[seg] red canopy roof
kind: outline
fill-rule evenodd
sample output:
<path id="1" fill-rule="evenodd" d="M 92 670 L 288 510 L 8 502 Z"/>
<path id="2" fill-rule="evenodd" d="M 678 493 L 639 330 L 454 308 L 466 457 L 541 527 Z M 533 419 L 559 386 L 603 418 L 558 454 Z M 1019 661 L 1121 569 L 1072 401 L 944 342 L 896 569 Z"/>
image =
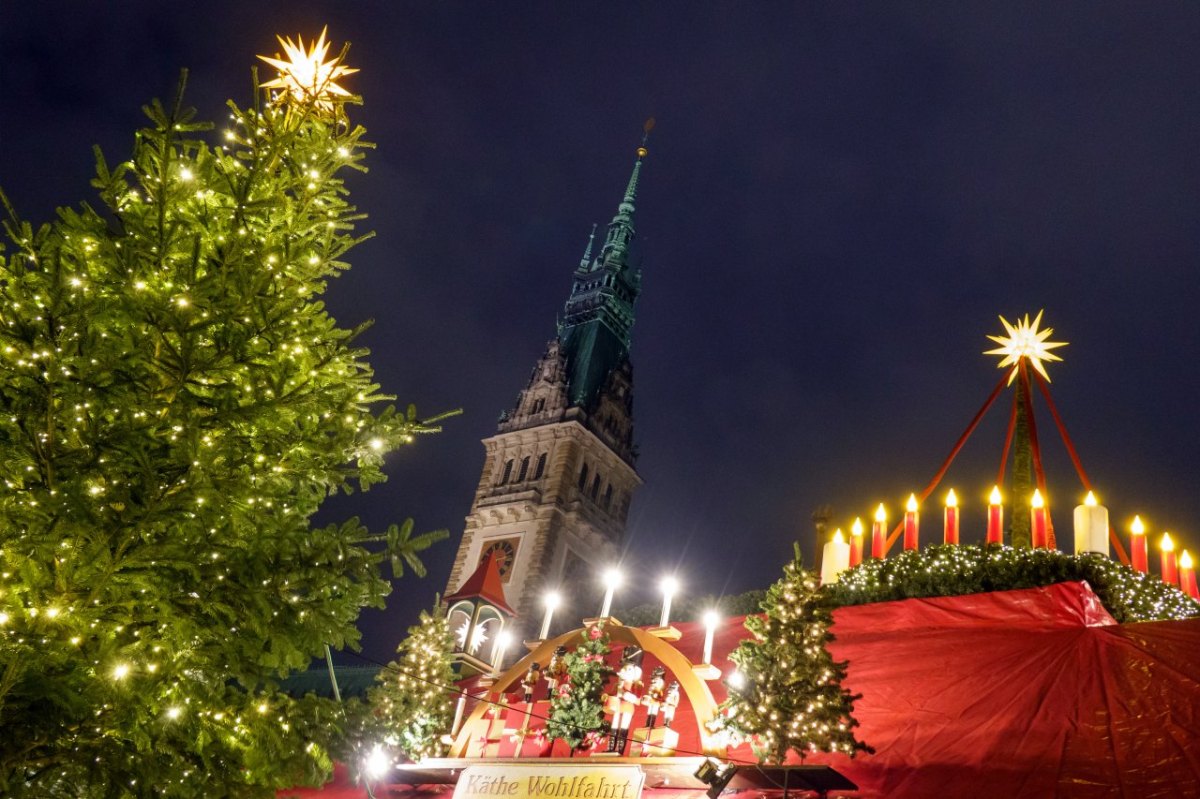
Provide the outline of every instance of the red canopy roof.
<path id="1" fill-rule="evenodd" d="M 499 570 L 499 565 L 494 552 L 488 552 L 474 571 L 460 587 L 457 591 L 445 597 L 444 602 L 449 603 L 464 599 L 482 598 L 511 616 L 516 615 L 507 603 Z"/>
<path id="2" fill-rule="evenodd" d="M 1044 588 L 844 607 L 835 611 L 833 657 L 849 662 L 845 687 L 862 695 L 855 707 L 859 737 L 877 750 L 873 756 L 810 755 L 805 763 L 831 765 L 860 786 L 855 797 L 1106 797 L 1136 799 L 1200 796 L 1200 619 L 1117 625 L 1085 583 L 1065 583 Z M 740 619 L 729 619 L 716 631 L 713 662 L 727 674 L 733 669 L 725 658 L 746 634 Z M 685 702 L 676 717 L 680 754 L 700 749 L 694 718 Z M 676 646 L 691 659 L 698 662 L 704 634 L 700 624 L 675 624 L 684 635 Z M 729 752 L 732 759 L 753 762 L 748 746 Z M 299 791 L 280 794 L 328 797 L 336 794 Z M 721 682 L 710 683 L 718 701 L 724 697 Z M 648 656 L 643 665 L 647 673 L 656 664 Z"/>

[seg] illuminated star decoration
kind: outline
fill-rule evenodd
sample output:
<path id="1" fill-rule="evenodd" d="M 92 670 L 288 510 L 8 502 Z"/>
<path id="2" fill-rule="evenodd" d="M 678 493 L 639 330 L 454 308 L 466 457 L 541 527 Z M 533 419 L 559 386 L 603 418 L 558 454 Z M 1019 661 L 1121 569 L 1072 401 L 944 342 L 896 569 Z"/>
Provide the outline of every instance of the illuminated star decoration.
<path id="1" fill-rule="evenodd" d="M 1052 328 L 1038 329 L 1044 312 L 1040 310 L 1031 324 L 1028 314 L 1014 325 L 1009 323 L 1003 316 L 999 317 L 1007 332 L 1006 336 L 990 335 L 987 337 L 1001 346 L 983 354 L 1004 356 L 999 364 L 999 368 L 1018 364 L 1023 359 L 1027 359 L 1034 368 L 1049 382 L 1049 378 L 1043 362 L 1063 360 L 1049 350 L 1067 345 L 1067 342 L 1051 342 L 1047 340 L 1053 332 Z M 1010 385 L 1016 377 L 1018 369 L 1014 367 L 1008 381 Z"/>
<path id="2" fill-rule="evenodd" d="M 287 57 L 257 56 L 280 71 L 277 78 L 262 84 L 263 88 L 284 90 L 283 97 L 299 102 L 313 101 L 320 110 L 333 111 L 335 99 L 351 97 L 350 92 L 338 85 L 337 80 L 359 71 L 341 64 L 341 57 L 326 61 L 330 45 L 326 38 L 327 26 L 306 51 L 302 38 L 298 35 L 295 41 L 277 35 L 278 40 Z"/>

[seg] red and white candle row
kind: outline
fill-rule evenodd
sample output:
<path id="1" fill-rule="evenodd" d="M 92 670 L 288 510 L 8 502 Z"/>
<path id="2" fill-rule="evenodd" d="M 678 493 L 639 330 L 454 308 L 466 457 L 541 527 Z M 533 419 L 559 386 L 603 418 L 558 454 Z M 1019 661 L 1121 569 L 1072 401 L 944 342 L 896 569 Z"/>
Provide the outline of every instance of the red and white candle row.
<path id="1" fill-rule="evenodd" d="M 1074 509 L 1075 554 L 1094 553 L 1109 556 L 1109 510 L 1098 503 L 1090 490 L 1083 503 Z M 854 519 L 849 543 L 839 528 L 824 548 L 821 569 L 821 583 L 836 582 L 841 571 L 859 565 L 864 557 L 864 528 L 861 519 Z M 1163 533 L 1162 544 L 1161 576 L 1164 582 L 1175 585 L 1194 598 L 1200 600 L 1192 559 L 1185 549 L 1176 560 L 1173 541 L 1168 533 Z M 1031 543 L 1036 549 L 1049 547 L 1049 516 L 1045 501 L 1039 490 L 1035 490 L 1031 501 L 1030 514 Z M 987 517 L 986 544 L 1003 544 L 1003 499 L 997 486 L 990 493 Z M 903 543 L 905 551 L 919 549 L 920 516 L 917 498 L 912 493 L 907 501 L 903 524 Z M 960 510 L 955 492 L 951 489 L 947 494 L 943 515 L 943 541 L 947 544 L 958 544 L 960 540 Z M 1146 573 L 1148 569 L 1145 529 L 1141 519 L 1135 516 L 1131 529 L 1131 564 L 1135 570 Z M 881 503 L 876 511 L 871 532 L 870 557 L 880 559 L 885 557 L 888 523 L 886 507 Z"/>

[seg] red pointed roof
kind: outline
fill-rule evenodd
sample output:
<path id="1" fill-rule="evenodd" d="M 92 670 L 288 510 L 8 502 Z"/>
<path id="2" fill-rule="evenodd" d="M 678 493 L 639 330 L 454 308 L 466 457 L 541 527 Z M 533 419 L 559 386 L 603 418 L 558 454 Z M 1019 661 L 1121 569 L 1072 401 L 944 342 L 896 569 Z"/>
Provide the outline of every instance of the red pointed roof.
<path id="1" fill-rule="evenodd" d="M 507 604 L 495 551 L 488 552 L 476 569 L 455 592 L 445 597 L 444 601 L 448 603 L 465 599 L 481 598 L 511 616 L 516 616 L 515 611 Z"/>

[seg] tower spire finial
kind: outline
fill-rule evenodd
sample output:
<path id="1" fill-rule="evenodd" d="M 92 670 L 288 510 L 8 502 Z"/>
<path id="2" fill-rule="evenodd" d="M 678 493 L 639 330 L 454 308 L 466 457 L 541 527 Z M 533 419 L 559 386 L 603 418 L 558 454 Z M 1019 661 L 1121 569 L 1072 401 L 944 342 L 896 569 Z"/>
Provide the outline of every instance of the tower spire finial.
<path id="1" fill-rule="evenodd" d="M 592 253 L 595 234 L 597 227 L 597 223 L 593 223 L 591 232 L 589 236 L 585 251 L 580 263 L 580 267 L 586 269 L 590 262 Z"/>
<path id="2" fill-rule="evenodd" d="M 643 160 L 648 153 L 646 143 L 650 132 L 656 123 L 652 116 L 644 123 L 642 141 L 637 150 L 637 157 L 623 198 L 618 207 L 618 211 L 609 225 L 605 243 L 601 255 L 606 261 L 613 257 L 623 263 L 630 242 L 634 236 L 633 217 L 639 178 Z"/>

